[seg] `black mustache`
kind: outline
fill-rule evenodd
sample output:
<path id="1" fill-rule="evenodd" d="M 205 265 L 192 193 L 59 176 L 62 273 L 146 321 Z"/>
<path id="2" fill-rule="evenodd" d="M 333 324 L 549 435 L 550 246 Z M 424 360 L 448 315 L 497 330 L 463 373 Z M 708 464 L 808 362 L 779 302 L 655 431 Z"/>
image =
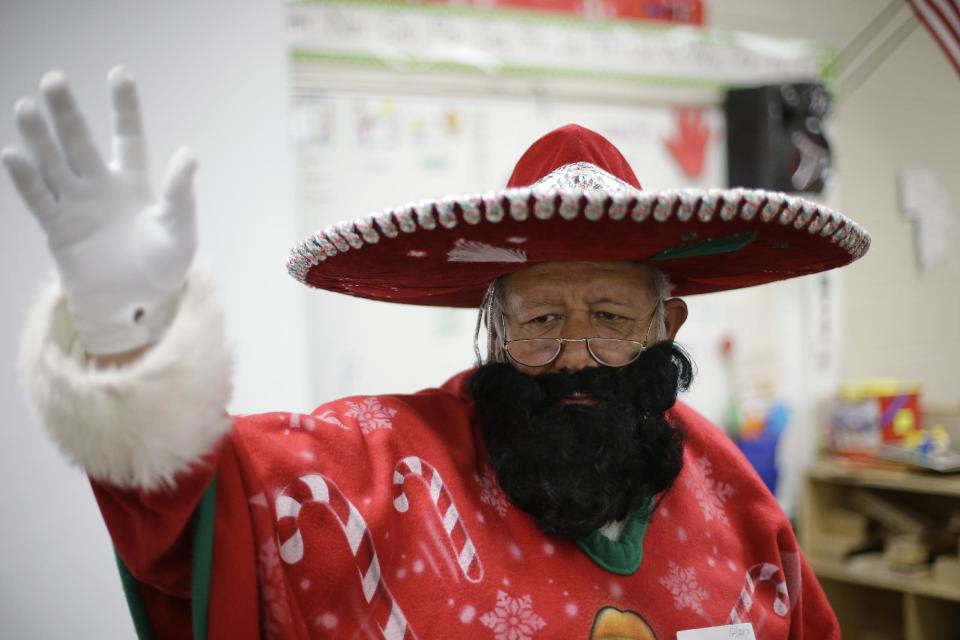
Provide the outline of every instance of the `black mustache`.
<path id="1" fill-rule="evenodd" d="M 545 410 L 576 394 L 584 394 L 600 403 L 617 399 L 627 399 L 644 415 L 660 414 L 672 407 L 677 392 L 688 389 L 694 376 L 693 364 L 686 352 L 676 343 L 664 341 L 646 349 L 634 363 L 620 368 L 603 367 L 587 368 L 573 372 L 552 372 L 532 376 L 521 372 L 509 363 L 496 363 L 484 366 L 475 373 L 470 382 L 471 394 L 481 387 L 507 404 L 506 409 L 538 411 Z M 642 395 L 635 392 L 639 389 L 645 391 Z"/>

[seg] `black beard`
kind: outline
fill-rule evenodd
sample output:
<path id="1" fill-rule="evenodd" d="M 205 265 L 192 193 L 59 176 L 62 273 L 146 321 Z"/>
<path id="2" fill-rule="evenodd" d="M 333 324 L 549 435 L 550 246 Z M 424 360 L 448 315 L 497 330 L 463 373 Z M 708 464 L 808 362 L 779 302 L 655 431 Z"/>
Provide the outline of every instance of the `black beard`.
<path id="1" fill-rule="evenodd" d="M 678 391 L 688 389 L 694 375 L 691 360 L 682 348 L 666 340 L 644 351 L 634 363 L 620 368 L 597 367 L 569 373 L 524 374 L 506 362 L 483 365 L 472 375 L 468 386 L 477 408 L 490 461 L 500 486 L 516 505 L 534 517 L 544 533 L 578 539 L 610 522 L 623 519 L 632 512 L 649 519 L 653 496 L 671 487 L 682 467 L 684 432 L 682 426 L 669 424 L 664 414 L 675 404 Z M 565 402 L 574 394 L 586 394 L 590 403 Z"/>

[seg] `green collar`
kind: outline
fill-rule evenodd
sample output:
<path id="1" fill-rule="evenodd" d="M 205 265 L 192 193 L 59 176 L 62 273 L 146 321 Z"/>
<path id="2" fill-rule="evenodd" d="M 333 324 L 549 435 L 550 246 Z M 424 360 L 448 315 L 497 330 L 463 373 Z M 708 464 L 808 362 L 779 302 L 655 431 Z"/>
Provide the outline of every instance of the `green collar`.
<path id="1" fill-rule="evenodd" d="M 578 546 L 599 566 L 613 573 L 621 575 L 632 575 L 639 568 L 643 553 L 643 542 L 651 517 L 651 500 L 643 508 L 630 514 L 617 541 L 610 540 L 598 530 L 577 540 Z"/>

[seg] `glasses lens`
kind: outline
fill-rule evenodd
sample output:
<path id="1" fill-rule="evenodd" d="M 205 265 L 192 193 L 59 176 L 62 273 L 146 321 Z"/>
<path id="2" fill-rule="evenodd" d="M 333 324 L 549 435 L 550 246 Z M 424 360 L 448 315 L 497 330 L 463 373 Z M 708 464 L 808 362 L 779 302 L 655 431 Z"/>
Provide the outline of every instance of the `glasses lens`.
<path id="1" fill-rule="evenodd" d="M 588 343 L 589 347 L 595 358 L 602 364 L 614 367 L 624 366 L 634 361 L 643 350 L 641 344 L 627 340 L 604 338 L 589 338 Z"/>
<path id="2" fill-rule="evenodd" d="M 514 361 L 527 366 L 544 366 L 550 363 L 556 356 L 559 351 L 560 344 L 555 338 L 538 338 L 512 341 L 505 343 L 504 348 Z"/>

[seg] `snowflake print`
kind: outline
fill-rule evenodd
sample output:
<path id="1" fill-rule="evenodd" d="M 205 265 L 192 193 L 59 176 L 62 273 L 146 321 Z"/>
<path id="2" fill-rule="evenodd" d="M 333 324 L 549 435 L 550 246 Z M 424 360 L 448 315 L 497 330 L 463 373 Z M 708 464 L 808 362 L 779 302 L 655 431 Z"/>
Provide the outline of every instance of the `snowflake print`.
<path id="1" fill-rule="evenodd" d="M 530 640 L 535 632 L 546 626 L 546 622 L 533 611 L 531 595 L 527 594 L 519 598 L 514 598 L 502 591 L 498 591 L 496 605 L 493 610 L 480 616 L 480 620 L 483 625 L 493 630 L 495 640 Z"/>
<path id="2" fill-rule="evenodd" d="M 498 484 L 495 474 L 491 468 L 487 467 L 484 471 L 483 476 L 474 476 L 480 487 L 480 496 L 481 502 L 490 506 L 496 511 L 501 518 L 505 517 L 509 504 L 508 500 L 506 495 Z"/>
<path id="3" fill-rule="evenodd" d="M 690 609 L 702 615 L 704 611 L 701 603 L 709 598 L 708 594 L 698 583 L 696 571 L 693 567 L 682 568 L 674 562 L 669 561 L 669 574 L 660 579 L 660 583 L 670 592 L 674 599 L 675 606 L 678 610 Z"/>
<path id="4" fill-rule="evenodd" d="M 397 413 L 396 409 L 383 406 L 379 399 L 375 397 L 368 397 L 358 403 L 347 400 L 349 408 L 345 415 L 357 419 L 363 433 L 368 434 L 379 429 L 392 429 L 392 419 Z"/>
<path id="5" fill-rule="evenodd" d="M 260 593 L 262 616 L 263 636 L 268 639 L 279 637 L 282 630 L 288 626 L 291 620 L 291 615 L 286 598 L 284 578 L 277 547 L 273 540 L 269 540 L 260 546 L 257 556 L 257 567 L 258 581 L 261 586 Z"/>
<path id="6" fill-rule="evenodd" d="M 736 492 L 730 484 L 716 480 L 713 476 L 712 463 L 705 457 L 701 457 L 696 460 L 696 464 L 699 471 L 699 479 L 696 474 L 688 474 L 685 481 L 686 486 L 694 492 L 703 513 L 705 521 L 717 520 L 725 525 L 730 526 L 725 510 L 725 503 Z"/>

